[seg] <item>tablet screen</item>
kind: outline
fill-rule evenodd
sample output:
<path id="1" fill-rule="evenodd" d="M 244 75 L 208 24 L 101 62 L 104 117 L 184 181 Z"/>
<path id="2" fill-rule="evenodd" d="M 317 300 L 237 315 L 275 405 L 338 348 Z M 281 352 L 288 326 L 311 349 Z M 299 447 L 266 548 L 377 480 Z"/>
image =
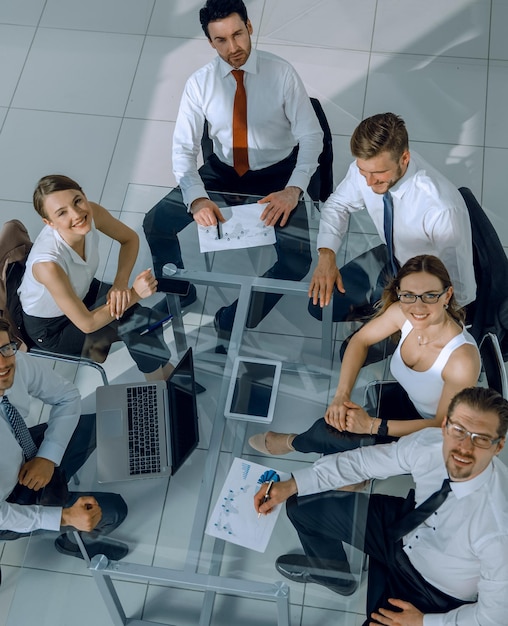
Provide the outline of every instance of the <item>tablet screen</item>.
<path id="1" fill-rule="evenodd" d="M 254 421 L 272 421 L 273 413 L 280 374 L 281 363 L 259 360 L 251 360 L 239 358 L 235 363 L 228 398 L 226 416 L 242 418 Z"/>

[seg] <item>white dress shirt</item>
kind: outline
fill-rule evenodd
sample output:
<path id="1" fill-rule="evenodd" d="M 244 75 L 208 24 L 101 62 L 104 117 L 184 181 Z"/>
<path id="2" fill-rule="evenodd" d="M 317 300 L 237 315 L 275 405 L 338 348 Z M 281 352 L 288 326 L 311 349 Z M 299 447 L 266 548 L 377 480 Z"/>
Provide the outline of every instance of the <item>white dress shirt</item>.
<path id="1" fill-rule="evenodd" d="M 275 164 L 289 156 L 295 146 L 300 145 L 296 165 L 287 185 L 305 190 L 317 166 L 319 155 L 323 148 L 323 134 L 311 103 L 300 78 L 292 66 L 286 61 L 270 53 L 253 49 L 247 61 L 241 68 L 244 72 L 244 83 L 247 95 L 248 151 L 250 170 L 259 170 Z M 188 206 L 198 197 L 208 197 L 197 169 L 197 156 L 200 151 L 205 118 L 209 125 L 209 135 L 213 143 L 213 150 L 219 160 L 233 167 L 232 131 L 233 103 L 237 84 L 230 65 L 217 56 L 209 63 L 195 72 L 187 81 L 180 104 L 173 139 L 173 168 L 176 179 L 182 190 L 184 202 Z"/>
<path id="2" fill-rule="evenodd" d="M 81 258 L 64 240 L 56 230 L 47 225 L 42 230 L 37 237 L 27 259 L 25 274 L 18 290 L 23 311 L 29 315 L 44 318 L 51 318 L 65 315 L 58 306 L 48 289 L 33 276 L 32 268 L 34 264 L 45 262 L 53 262 L 60 266 L 67 275 L 76 294 L 82 301 L 87 294 L 99 264 L 99 234 L 93 222 L 91 229 L 85 236 L 85 259 Z"/>
<path id="3" fill-rule="evenodd" d="M 450 482 L 452 491 L 438 510 L 416 529 L 403 538 L 404 549 L 413 566 L 429 583 L 450 596 L 472 602 L 444 614 L 427 614 L 424 618 L 424 626 L 480 625 L 499 626 L 505 623 L 508 611 L 508 469 L 496 456 L 490 465 L 477 477 L 465 482 Z M 420 504 L 441 487 L 447 473 L 443 458 L 441 428 L 427 428 L 407 436 L 392 444 L 371 446 L 322 457 L 310 467 L 292 472 L 301 496 L 325 491 L 371 478 L 383 478 L 410 473 L 415 481 L 416 505 Z"/>
<path id="4" fill-rule="evenodd" d="M 38 399 L 51 406 L 47 429 L 36 456 L 51 460 L 58 466 L 79 420 L 81 407 L 81 398 L 76 387 L 58 375 L 46 365 L 36 362 L 35 358 L 18 352 L 16 356 L 16 368 L 13 386 L 4 393 L 25 420 L 28 416 L 30 409 L 30 397 Z M 19 471 L 24 462 L 23 452 L 3 411 L 0 406 L 0 529 L 24 533 L 39 529 L 59 530 L 62 509 L 58 507 L 45 507 L 37 505 L 21 505 L 5 502 L 17 483 Z"/>
<path id="5" fill-rule="evenodd" d="M 411 151 L 410 161 L 406 173 L 390 190 L 393 198 L 394 210 L 393 242 L 395 255 L 401 266 L 411 257 L 423 254 L 434 254 L 444 263 L 451 277 L 457 300 L 462 307 L 476 298 L 476 285 L 473 265 L 471 228 L 468 212 L 463 199 L 457 188 L 415 152 Z M 383 223 L 384 211 L 382 195 L 375 193 L 368 187 L 355 162 L 350 165 L 347 175 L 323 205 L 321 209 L 317 248 L 328 248 L 337 252 L 347 231 L 350 213 L 364 209 L 368 211 L 382 241 L 386 243 Z"/>

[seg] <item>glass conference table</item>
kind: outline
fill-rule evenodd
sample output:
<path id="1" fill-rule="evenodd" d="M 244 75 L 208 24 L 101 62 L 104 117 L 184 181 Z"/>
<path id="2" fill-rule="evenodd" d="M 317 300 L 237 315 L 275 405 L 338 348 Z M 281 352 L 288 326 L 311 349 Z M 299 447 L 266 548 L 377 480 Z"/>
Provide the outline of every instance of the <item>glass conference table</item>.
<path id="1" fill-rule="evenodd" d="M 205 530 L 233 460 L 237 457 L 288 474 L 313 462 L 319 455 L 295 453 L 271 458 L 255 451 L 246 443 L 249 435 L 271 429 L 282 432 L 302 432 L 323 414 L 336 386 L 340 366 L 339 351 L 342 341 L 351 331 L 351 325 L 315 321 L 307 312 L 308 277 L 300 282 L 258 277 L 275 261 L 273 245 L 198 254 L 196 228 L 193 223 L 180 235 L 186 268 L 169 274 L 174 281 L 188 280 L 197 286 L 198 300 L 182 312 L 178 296 L 170 293 L 165 296 L 174 318 L 164 331 L 167 341 L 180 357 L 192 345 L 197 380 L 206 387 L 206 392 L 197 396 L 201 443 L 173 477 L 98 484 L 94 454 L 80 472 L 76 491 L 106 490 L 121 493 L 129 505 L 129 516 L 113 536 L 129 544 L 130 554 L 120 562 L 109 562 L 103 555 L 81 561 L 56 554 L 50 534 L 34 535 L 27 543 L 24 562 L 11 603 L 8 625 L 15 625 L 27 610 L 24 590 L 44 583 L 33 571 L 43 569 L 59 574 L 53 585 L 68 591 L 57 594 L 62 614 L 72 615 L 76 594 L 103 606 L 105 624 L 141 626 L 165 624 L 225 624 L 240 623 L 289 625 L 307 623 L 305 616 L 319 609 L 341 612 L 343 623 L 356 624 L 363 609 L 365 585 L 347 599 L 317 585 L 291 583 L 275 571 L 274 562 L 281 553 L 302 552 L 297 535 L 282 508 L 266 550 L 261 552 L 207 534 Z M 280 361 L 282 366 L 273 423 L 267 424 L 224 417 L 234 360 L 240 356 Z M 282 300 L 254 329 L 245 328 L 252 293 L 284 294 Z M 237 299 L 238 304 L 230 341 L 218 341 L 213 322 L 215 311 Z M 253 203 L 257 198 L 224 195 L 213 197 L 231 214 L 234 206 Z M 351 549 L 350 559 L 353 575 L 361 584 L 366 577 L 362 552 Z M 359 227 L 358 238 L 345 254 L 350 258 L 372 244 L 372 236 Z M 310 219 L 310 239 L 315 242 L 317 219 Z M 41 624 L 43 620 L 47 606 L 37 607 Z M 378 372 L 369 377 L 384 377 L 384 364 Z M 253 507 L 249 514 L 257 518 Z"/>

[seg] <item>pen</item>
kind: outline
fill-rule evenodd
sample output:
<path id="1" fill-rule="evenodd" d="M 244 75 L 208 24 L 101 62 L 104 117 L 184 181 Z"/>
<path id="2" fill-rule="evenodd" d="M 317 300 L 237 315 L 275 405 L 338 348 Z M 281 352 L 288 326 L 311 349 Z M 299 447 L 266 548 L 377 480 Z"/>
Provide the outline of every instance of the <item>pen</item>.
<path id="1" fill-rule="evenodd" d="M 222 238 L 221 229 L 221 223 L 218 219 L 217 222 L 217 238 L 220 240 Z"/>
<path id="2" fill-rule="evenodd" d="M 262 504 L 266 503 L 270 498 L 269 493 L 272 486 L 274 482 L 272 479 L 268 484 L 266 491 L 266 492 L 263 499 Z M 260 511 L 258 514 L 258 520 L 261 515 Z"/>

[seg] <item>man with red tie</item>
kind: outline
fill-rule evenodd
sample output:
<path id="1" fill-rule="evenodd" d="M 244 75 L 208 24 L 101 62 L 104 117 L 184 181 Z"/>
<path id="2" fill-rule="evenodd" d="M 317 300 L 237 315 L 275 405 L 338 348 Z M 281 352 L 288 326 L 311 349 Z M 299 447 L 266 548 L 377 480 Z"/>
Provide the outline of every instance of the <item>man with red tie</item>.
<path id="1" fill-rule="evenodd" d="M 155 275 L 160 279 L 164 263 L 172 262 L 182 269 L 183 263 L 177 234 L 194 220 L 203 227 L 225 221 L 211 191 L 261 196 L 260 203 L 267 203 L 260 218 L 268 225 L 275 226 L 277 261 L 263 276 L 277 279 L 300 280 L 308 273 L 311 262 L 307 215 L 301 196 L 317 166 L 322 147 L 323 133 L 302 82 L 290 63 L 270 53 L 253 49 L 251 39 L 253 28 L 242 0 L 208 0 L 200 12 L 200 22 L 210 44 L 218 52 L 213 61 L 196 71 L 187 81 L 181 101 L 173 138 L 173 170 L 179 186 L 159 202 L 146 216 L 143 225 L 152 253 Z M 246 325 L 254 328 L 275 305 L 281 295 L 255 293 Z M 226 336 L 231 330 L 236 310 L 236 302 L 219 310 L 215 317 L 216 329 Z M 205 121 L 214 151 L 198 171 L 197 162 Z M 196 299 L 193 285 L 182 305 Z"/>

